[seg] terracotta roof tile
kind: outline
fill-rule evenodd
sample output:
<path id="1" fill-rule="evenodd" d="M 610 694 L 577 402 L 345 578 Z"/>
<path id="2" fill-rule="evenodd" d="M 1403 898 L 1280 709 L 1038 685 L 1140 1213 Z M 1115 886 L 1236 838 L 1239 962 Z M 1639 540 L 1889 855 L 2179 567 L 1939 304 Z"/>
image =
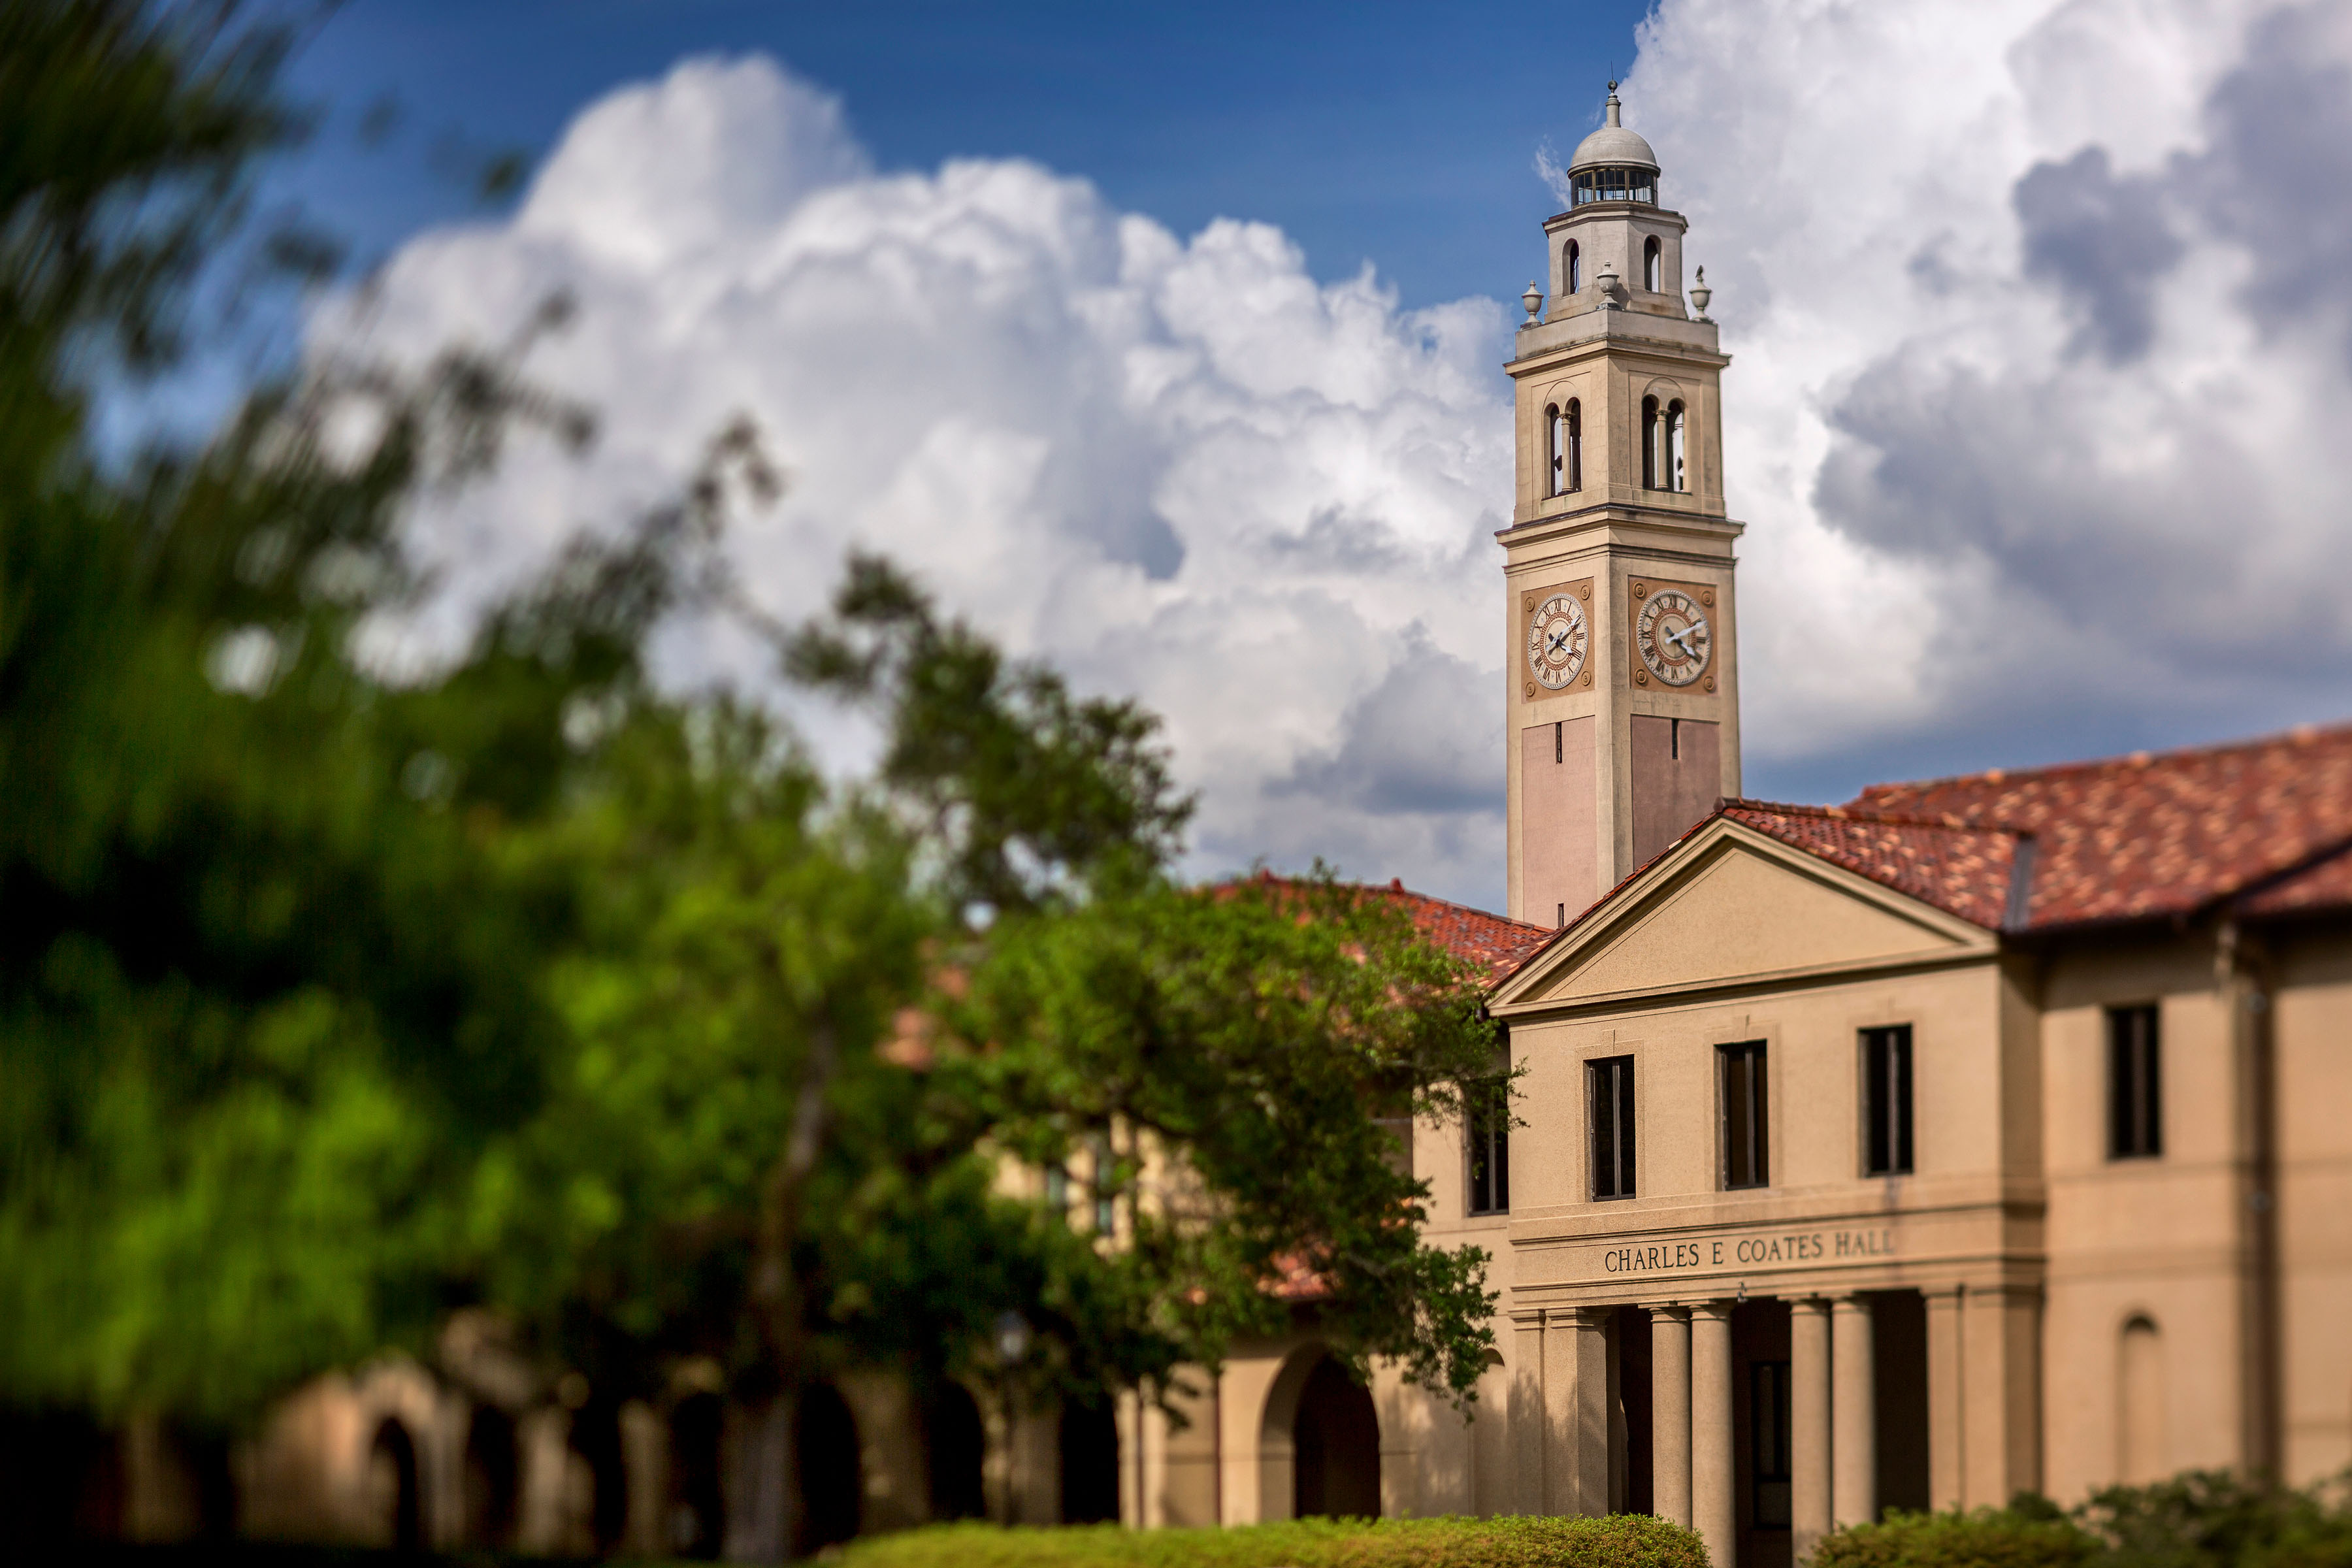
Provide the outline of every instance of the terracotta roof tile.
<path id="1" fill-rule="evenodd" d="M 1800 806 L 1744 800 L 1724 801 L 1718 814 L 1988 929 L 2001 929 L 2010 917 L 2013 885 L 2021 869 L 2031 874 L 2031 837 L 2002 829 L 1972 827 L 1836 808 Z"/>
<path id="2" fill-rule="evenodd" d="M 1402 906 L 1424 938 L 1473 966 L 1488 984 L 1500 982 L 1559 933 L 1554 929 L 1531 925 L 1405 889 L 1399 879 L 1385 884 L 1342 884 L 1360 894 L 1391 900 Z M 1286 883 L 1292 880 L 1261 869 L 1255 879 L 1265 883 Z"/>
<path id="3" fill-rule="evenodd" d="M 2323 858 L 2311 866 L 2291 873 L 2242 899 L 2236 906 L 2241 913 L 2252 916 L 2289 915 L 2352 909 L 2352 846 Z"/>
<path id="4" fill-rule="evenodd" d="M 1853 812 L 2030 832 L 2037 844 L 2025 924 L 2032 929 L 2153 918 L 2194 911 L 2352 838 L 2352 725 L 2305 729 L 2251 742 L 2035 769 L 1871 787 L 1847 808 Z"/>

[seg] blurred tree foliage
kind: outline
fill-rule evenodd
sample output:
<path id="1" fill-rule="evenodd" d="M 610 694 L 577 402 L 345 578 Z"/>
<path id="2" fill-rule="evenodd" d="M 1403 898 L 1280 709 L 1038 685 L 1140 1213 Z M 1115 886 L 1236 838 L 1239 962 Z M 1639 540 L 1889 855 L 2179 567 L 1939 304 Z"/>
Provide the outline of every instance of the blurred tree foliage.
<path id="1" fill-rule="evenodd" d="M 1291 1310 L 1270 1282 L 1316 1296 L 1343 1352 L 1395 1356 L 1433 1386 L 1466 1393 L 1490 1345 L 1481 1254 L 1429 1249 L 1411 1223 L 1421 1195 L 1378 1118 L 1444 1112 L 1494 1054 L 1465 976 L 1390 903 L 1322 879 L 1186 889 L 1170 873 L 1186 816 L 1148 715 L 1003 657 L 877 561 L 855 561 L 830 615 L 806 627 L 770 626 L 732 591 L 714 546 L 722 519 L 778 488 L 748 427 L 723 432 L 677 500 L 570 552 L 431 673 L 392 679 L 354 655 L 356 630 L 419 602 L 397 543 L 404 510 L 490 465 L 520 428 L 584 442 L 589 422 L 504 361 L 452 355 L 408 376 L 320 363 L 250 402 L 211 442 L 109 464 L 94 449 L 90 389 L 171 363 L 194 285 L 238 234 L 253 171 L 298 125 L 276 95 L 283 35 L 121 0 L 14 0 L 0 11 L 0 1402 L 246 1423 L 300 1377 L 393 1344 L 423 1347 L 453 1307 L 488 1303 L 612 1397 L 649 1389 L 680 1355 L 714 1357 L 742 1390 L 789 1389 L 841 1359 L 886 1359 L 928 1373 L 982 1368 L 1037 1393 L 1151 1385 Z M 646 637 L 677 616 L 731 616 L 773 643 L 780 678 L 870 712 L 886 742 L 872 777 L 829 784 L 760 704 L 725 692 L 664 693 L 646 679 Z M 1076 1224 L 1013 1167 L 1079 1173 Z M 995 1365 L 992 1326 L 1013 1310 L 1034 1331 L 1017 1366 Z M 1096 1200 L 1117 1215 L 1117 1247 L 1088 1232 Z"/>

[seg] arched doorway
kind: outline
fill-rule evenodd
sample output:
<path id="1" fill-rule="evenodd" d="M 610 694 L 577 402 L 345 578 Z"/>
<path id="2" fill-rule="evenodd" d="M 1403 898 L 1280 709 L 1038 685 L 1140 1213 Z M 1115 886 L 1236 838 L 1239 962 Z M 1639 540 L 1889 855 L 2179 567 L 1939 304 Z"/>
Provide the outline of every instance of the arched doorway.
<path id="1" fill-rule="evenodd" d="M 1294 1479 L 1294 1517 L 1378 1517 L 1381 1512 L 1380 1446 L 1377 1415 L 1369 1391 L 1351 1378 L 1338 1360 L 1326 1355 L 1314 1367 L 1301 1390 L 1293 1426 Z"/>
<path id="2" fill-rule="evenodd" d="M 505 1412 L 492 1405 L 477 1405 L 468 1424 L 463 1471 L 464 1539 L 467 1545 L 496 1551 L 509 1548 L 515 1522 L 519 1478 L 515 1423 Z"/>
<path id="3" fill-rule="evenodd" d="M 589 1538 L 597 1555 L 608 1554 L 621 1543 L 627 1527 L 629 1503 L 626 1468 L 616 1404 L 606 1398 L 595 1398 L 574 1414 L 571 1429 L 571 1447 L 584 1463 L 591 1481 L 587 1522 Z"/>
<path id="4" fill-rule="evenodd" d="M 373 1543 L 405 1553 L 419 1552 L 423 1546 L 417 1459 L 414 1442 L 404 1426 L 396 1419 L 385 1419 L 378 1428 L 371 1447 L 368 1472 L 368 1503 Z"/>
<path id="5" fill-rule="evenodd" d="M 1066 1403 L 1059 1417 L 1060 1521 L 1066 1524 L 1116 1521 L 1119 1517 L 1118 1436 L 1115 1411 L 1107 1397 L 1091 1404 Z"/>
<path id="6" fill-rule="evenodd" d="M 804 1556 L 855 1537 L 860 1528 L 861 1478 L 857 1431 L 846 1403 L 830 1384 L 813 1384 L 801 1390 L 794 1422 L 794 1447 L 800 1504 L 794 1529 L 794 1555 Z"/>
<path id="7" fill-rule="evenodd" d="M 670 1550 L 681 1557 L 709 1559 L 719 1555 L 724 1537 L 725 1511 L 720 1446 L 724 1407 L 717 1394 L 704 1392 L 684 1397 L 672 1408 L 669 1423 L 670 1447 L 668 1543 Z"/>
<path id="8" fill-rule="evenodd" d="M 984 1517 L 986 1510 L 983 1474 L 986 1436 L 977 1403 L 962 1384 L 949 1380 L 937 1385 L 925 1405 L 925 1421 L 929 1501 L 934 1521 Z"/>

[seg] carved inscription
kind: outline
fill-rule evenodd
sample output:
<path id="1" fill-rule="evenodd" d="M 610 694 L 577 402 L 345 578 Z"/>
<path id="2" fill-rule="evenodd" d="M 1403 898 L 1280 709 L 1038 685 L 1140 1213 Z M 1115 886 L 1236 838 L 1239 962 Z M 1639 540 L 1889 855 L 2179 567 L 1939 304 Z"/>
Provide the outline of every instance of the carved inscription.
<path id="1" fill-rule="evenodd" d="M 1892 1228 L 1798 1230 L 1748 1237 L 1731 1237 L 1688 1241 L 1634 1244 L 1607 1248 L 1601 1253 L 1601 1271 L 1612 1275 L 1658 1274 L 1709 1269 L 1853 1262 L 1889 1257 L 1895 1251 Z"/>

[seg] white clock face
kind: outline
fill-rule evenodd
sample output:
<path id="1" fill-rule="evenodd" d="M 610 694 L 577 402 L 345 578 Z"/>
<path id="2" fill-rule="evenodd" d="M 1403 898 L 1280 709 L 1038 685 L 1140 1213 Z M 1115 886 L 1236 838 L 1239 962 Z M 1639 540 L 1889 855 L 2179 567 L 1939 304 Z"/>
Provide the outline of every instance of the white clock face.
<path id="1" fill-rule="evenodd" d="M 1569 687 L 1582 673 L 1589 648 L 1589 625 L 1581 604 L 1571 595 L 1559 594 L 1549 598 L 1534 611 L 1530 620 L 1527 654 L 1529 668 L 1535 679 L 1545 688 L 1557 690 Z"/>
<path id="2" fill-rule="evenodd" d="M 1654 679 L 1672 687 L 1686 687 L 1699 679 L 1708 668 L 1711 655 L 1711 626 L 1699 605 L 1685 594 L 1672 589 L 1654 592 L 1643 604 L 1636 616 L 1636 644 L 1640 658 Z"/>

